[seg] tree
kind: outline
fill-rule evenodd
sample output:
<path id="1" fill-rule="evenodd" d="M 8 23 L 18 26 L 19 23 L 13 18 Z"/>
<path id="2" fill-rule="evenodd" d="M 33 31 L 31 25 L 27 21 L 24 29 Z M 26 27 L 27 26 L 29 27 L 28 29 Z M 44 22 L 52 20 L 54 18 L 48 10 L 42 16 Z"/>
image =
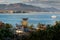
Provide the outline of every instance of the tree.
<path id="1" fill-rule="evenodd" d="M 57 22 L 56 25 L 47 25 L 47 29 L 45 30 L 41 30 L 33 32 L 28 36 L 30 36 L 30 40 L 60 40 L 60 22 Z M 40 25 L 39 23 L 38 27 L 42 26 Z"/>
<path id="2" fill-rule="evenodd" d="M 39 29 L 41 26 L 41 24 L 39 22 L 37 26 Z"/>
<path id="3" fill-rule="evenodd" d="M 12 28 L 12 25 L 7 23 L 5 25 L 6 28 Z"/>
<path id="4" fill-rule="evenodd" d="M 33 24 L 29 26 L 29 29 L 33 30 L 34 26 Z"/>
<path id="5" fill-rule="evenodd" d="M 12 38 L 13 34 L 13 31 L 9 28 L 12 28 L 12 25 L 10 24 L 4 24 L 4 27 L 0 29 L 0 39 L 3 40 L 4 40 L 5 37 L 5 40 L 8 36 L 8 38 Z"/>

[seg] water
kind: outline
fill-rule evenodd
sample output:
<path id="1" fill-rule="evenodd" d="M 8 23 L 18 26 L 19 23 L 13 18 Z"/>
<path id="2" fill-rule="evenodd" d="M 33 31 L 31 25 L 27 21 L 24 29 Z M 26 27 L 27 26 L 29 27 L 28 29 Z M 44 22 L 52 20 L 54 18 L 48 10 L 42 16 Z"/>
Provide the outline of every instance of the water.
<path id="1" fill-rule="evenodd" d="M 0 21 L 4 22 L 5 23 L 9 23 L 13 25 L 14 27 L 16 23 L 19 24 L 21 24 L 22 18 L 28 18 L 28 21 L 29 25 L 34 24 L 36 27 L 38 23 L 49 24 L 54 24 L 55 21 L 59 21 L 60 19 L 60 14 L 48 13 L 41 13 L 33 14 L 35 13 L 31 14 L 26 14 L 28 13 L 24 14 L 5 14 L 7 15 L 3 14 L 0 14 Z M 54 15 L 58 17 L 54 18 L 52 18 L 50 17 Z"/>

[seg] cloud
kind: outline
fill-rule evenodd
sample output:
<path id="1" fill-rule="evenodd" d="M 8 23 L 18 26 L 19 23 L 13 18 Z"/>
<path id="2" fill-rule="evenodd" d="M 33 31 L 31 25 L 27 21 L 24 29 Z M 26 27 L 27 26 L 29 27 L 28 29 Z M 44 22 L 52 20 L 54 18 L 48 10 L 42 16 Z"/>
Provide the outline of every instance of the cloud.
<path id="1" fill-rule="evenodd" d="M 42 1 L 49 1 L 47 0 L 39 0 Z"/>
<path id="2" fill-rule="evenodd" d="M 0 3 L 4 3 L 6 1 L 4 0 L 0 0 Z"/>
<path id="3" fill-rule="evenodd" d="M 0 4 L 4 3 L 8 3 L 6 2 L 11 3 L 23 3 L 33 1 L 31 0 L 0 0 Z"/>
<path id="4" fill-rule="evenodd" d="M 1 0 L 0 0 L 0 2 L 4 2 Z"/>

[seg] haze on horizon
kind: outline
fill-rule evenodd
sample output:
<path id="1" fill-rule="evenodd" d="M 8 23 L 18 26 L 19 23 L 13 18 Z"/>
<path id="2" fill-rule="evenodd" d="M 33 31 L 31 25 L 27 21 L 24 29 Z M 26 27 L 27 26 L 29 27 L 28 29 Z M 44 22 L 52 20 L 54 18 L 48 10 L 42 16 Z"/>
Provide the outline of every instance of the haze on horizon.
<path id="1" fill-rule="evenodd" d="M 0 0 L 0 4 L 7 3 L 7 2 L 10 3 L 22 3 L 34 1 L 36 2 L 41 1 L 60 1 L 60 0 Z"/>
<path id="2" fill-rule="evenodd" d="M 1 4 L 10 3 L 8 4 L 13 3 L 19 3 L 30 2 L 32 0 L 0 0 L 0 4 Z"/>

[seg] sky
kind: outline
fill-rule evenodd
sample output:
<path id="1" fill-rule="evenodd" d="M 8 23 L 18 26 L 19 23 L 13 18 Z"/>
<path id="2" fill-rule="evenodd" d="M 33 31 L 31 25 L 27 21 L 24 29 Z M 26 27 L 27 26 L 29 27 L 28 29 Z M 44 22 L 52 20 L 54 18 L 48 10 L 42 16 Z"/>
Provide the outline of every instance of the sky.
<path id="1" fill-rule="evenodd" d="M 31 1 L 29 0 L 0 0 L 0 4 L 4 3 L 8 3 L 6 2 L 11 3 L 15 3 L 22 2 L 20 3 Z"/>
<path id="2" fill-rule="evenodd" d="M 0 3 L 8 3 L 6 2 L 11 3 L 15 3 L 18 2 L 16 3 L 20 2 L 24 2 L 22 3 L 26 2 L 37 1 L 35 2 L 42 1 L 60 1 L 60 0 L 0 0 Z"/>
<path id="3" fill-rule="evenodd" d="M 32 2 L 37 2 L 35 3 L 42 1 L 58 1 L 59 3 L 60 0 L 0 0 L 0 4 L 4 3 L 8 3 L 6 2 L 11 3 L 16 3 L 20 2 L 21 3 Z"/>

